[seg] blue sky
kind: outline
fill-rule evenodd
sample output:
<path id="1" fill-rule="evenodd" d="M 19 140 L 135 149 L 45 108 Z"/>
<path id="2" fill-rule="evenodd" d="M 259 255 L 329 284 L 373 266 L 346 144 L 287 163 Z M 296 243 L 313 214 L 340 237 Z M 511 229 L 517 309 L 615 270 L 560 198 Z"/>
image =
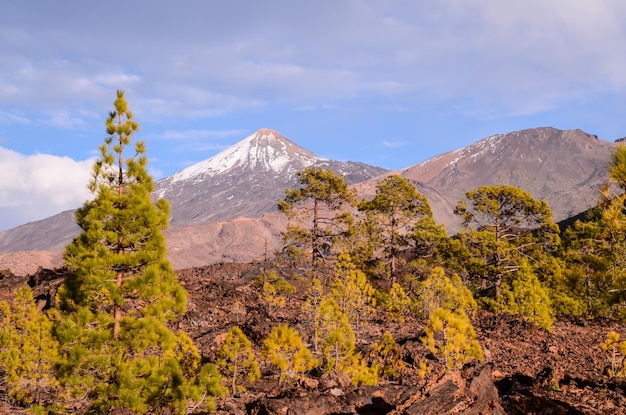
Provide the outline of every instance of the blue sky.
<path id="1" fill-rule="evenodd" d="M 542 126 L 583 130 L 610 141 L 626 135 L 626 2 L 619 0 L 527 0 L 519 3 L 496 0 L 425 0 L 213 1 L 156 2 L 146 0 L 93 2 L 73 0 L 57 1 L 3 1 L 0 7 L 0 230 L 80 206 L 88 195 L 86 187 L 93 158 L 105 135 L 104 120 L 112 107 L 116 89 L 123 89 L 142 131 L 136 138 L 146 141 L 152 174 L 159 179 L 212 156 L 262 127 L 273 129 L 322 157 L 365 162 L 390 169 L 405 168 L 441 153 L 469 145 L 489 135 Z"/>

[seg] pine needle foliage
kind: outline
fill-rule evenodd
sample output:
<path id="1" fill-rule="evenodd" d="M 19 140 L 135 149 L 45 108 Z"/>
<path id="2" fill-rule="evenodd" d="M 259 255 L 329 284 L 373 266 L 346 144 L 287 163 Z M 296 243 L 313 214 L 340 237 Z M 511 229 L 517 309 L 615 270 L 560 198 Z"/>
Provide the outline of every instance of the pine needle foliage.
<path id="1" fill-rule="evenodd" d="M 390 333 L 385 332 L 382 338 L 377 342 L 373 344 L 370 356 L 373 363 L 372 366 L 376 368 L 379 376 L 384 379 L 393 379 L 398 377 L 404 369 L 405 365 L 401 358 L 398 346 L 393 337 Z"/>
<path id="2" fill-rule="evenodd" d="M 529 264 L 523 263 L 514 280 L 510 289 L 507 283 L 503 283 L 499 301 L 501 311 L 516 315 L 521 315 L 535 325 L 550 331 L 552 330 L 552 325 L 555 319 L 552 307 L 552 302 L 546 290 L 528 265 Z"/>
<path id="3" fill-rule="evenodd" d="M 247 382 L 252 383 L 259 379 L 261 375 L 251 342 L 238 326 L 233 326 L 227 333 L 224 341 L 220 346 L 217 353 L 217 365 L 227 379 L 230 387 L 231 392 L 234 396 L 239 392 L 246 390 L 245 385 Z"/>
<path id="4" fill-rule="evenodd" d="M 346 251 L 342 251 L 339 255 L 335 269 L 335 277 L 331 285 L 329 296 L 334 299 L 341 309 L 347 316 L 350 323 L 353 324 L 357 331 L 360 329 L 363 322 L 367 322 L 370 316 L 374 314 L 376 303 L 374 287 L 369 283 L 366 275 L 355 267 L 351 260 L 350 256 Z"/>
<path id="5" fill-rule="evenodd" d="M 466 193 L 466 200 L 461 200 L 457 205 L 454 212 L 462 218 L 464 230 L 461 235 L 470 251 L 468 268 L 472 282 L 476 283 L 480 280 L 479 289 L 492 299 L 498 296 L 501 282 L 510 282 L 512 274 L 520 268 L 522 259 L 529 259 L 533 265 L 543 263 L 549 255 L 555 252 L 560 243 L 558 226 L 553 222 L 551 210 L 546 202 L 536 200 L 528 192 L 513 186 L 500 185 L 502 186 L 483 186 Z"/>
<path id="6" fill-rule="evenodd" d="M 279 275 L 273 270 L 269 270 L 258 276 L 255 281 L 255 284 L 260 286 L 262 290 L 261 297 L 267 302 L 270 307 L 275 307 L 282 308 L 286 305 L 287 297 L 282 294 L 292 294 L 297 291 L 295 286 L 291 284 L 283 277 Z"/>
<path id="7" fill-rule="evenodd" d="M 364 200 L 360 202 L 358 207 L 360 211 L 369 213 L 364 218 L 369 221 L 374 221 L 375 224 L 368 227 L 379 232 L 373 236 L 381 242 L 383 256 L 382 261 L 386 264 L 383 276 L 387 279 L 395 278 L 401 250 L 409 246 L 411 239 L 411 234 L 418 222 L 423 218 L 432 217 L 431 208 L 426 198 L 417 192 L 416 188 L 403 177 L 396 175 L 390 175 L 377 183 L 375 197 L 371 200 Z"/>
<path id="8" fill-rule="evenodd" d="M 425 336 L 420 340 L 429 347 L 430 352 L 439 357 L 443 363 L 447 371 L 454 371 L 460 369 L 466 363 L 474 359 L 478 360 L 482 360 L 483 356 L 482 348 L 476 339 L 476 335 L 472 324 L 470 320 L 463 310 L 451 310 L 440 307 L 433 312 L 425 328 Z"/>
<path id="9" fill-rule="evenodd" d="M 423 311 L 424 317 L 429 318 L 439 308 L 445 308 L 451 310 L 458 309 L 470 315 L 478 308 L 478 306 L 471 292 L 463 283 L 459 276 L 456 273 L 449 277 L 445 273 L 444 269 L 440 267 L 435 267 L 427 279 L 421 283 L 419 291 L 419 302 Z"/>
<path id="10" fill-rule="evenodd" d="M 263 357 L 280 371 L 279 382 L 281 384 L 287 380 L 290 381 L 297 380 L 304 373 L 316 367 L 319 363 L 307 347 L 297 330 L 285 324 L 280 324 L 273 327 L 268 337 L 264 340 L 262 349 Z"/>
<path id="11" fill-rule="evenodd" d="M 349 189 L 348 185 L 344 178 L 329 170 L 318 167 L 309 167 L 297 173 L 299 187 L 286 189 L 284 199 L 279 200 L 278 207 L 281 212 L 285 213 L 289 220 L 287 229 L 283 234 L 286 250 L 295 258 L 304 258 L 308 253 L 313 268 L 317 268 L 329 259 L 334 257 L 333 247 L 336 241 L 348 235 L 353 225 L 353 218 L 348 209 L 356 205 L 355 192 Z"/>
<path id="12" fill-rule="evenodd" d="M 108 136 L 100 148 L 101 158 L 95 162 L 90 188 L 94 194 L 93 200 L 87 202 L 76 212 L 76 220 L 82 231 L 66 248 L 64 256 L 65 264 L 70 273 L 60 288 L 58 296 L 63 318 L 55 329 L 61 352 L 58 368 L 59 378 L 77 404 L 92 412 L 105 413 L 113 408 L 127 408 L 139 414 L 167 407 L 177 413 L 187 413 L 191 407 L 201 410 L 212 406 L 211 396 L 222 394 L 214 367 L 200 367 L 200 355 L 187 335 L 173 332 L 165 325 L 186 310 L 187 297 L 167 258 L 163 230 L 168 226 L 169 204 L 163 198 L 153 203 L 151 196 L 155 184 L 147 171 L 147 160 L 144 142 L 136 142 L 132 156 L 128 155 L 131 139 L 139 127 L 128 107 L 123 91 L 118 90 L 113 109 L 105 123 Z"/>
<path id="13" fill-rule="evenodd" d="M 393 320 L 400 322 L 404 322 L 406 317 L 407 316 L 413 313 L 415 306 L 414 300 L 410 297 L 399 283 L 393 283 L 389 291 L 386 296 L 384 296 L 383 308 L 387 311 Z"/>
<path id="14" fill-rule="evenodd" d="M 0 305 L 0 366 L 1 380 L 7 387 L 8 393 L 14 404 L 26 407 L 34 406 L 47 406 L 53 404 L 55 395 L 59 393 L 60 389 L 55 376 L 54 368 L 58 355 L 58 344 L 52 333 L 52 322 L 45 313 L 39 312 L 34 301 L 32 293 L 28 285 L 19 288 L 14 299 L 9 303 L 2 301 Z"/>
<path id="15" fill-rule="evenodd" d="M 606 354 L 609 361 L 609 367 L 607 370 L 607 374 L 609 378 L 626 378 L 626 341 L 620 342 L 620 334 L 614 331 L 610 331 L 607 335 L 605 341 L 600 344 L 601 350 Z"/>

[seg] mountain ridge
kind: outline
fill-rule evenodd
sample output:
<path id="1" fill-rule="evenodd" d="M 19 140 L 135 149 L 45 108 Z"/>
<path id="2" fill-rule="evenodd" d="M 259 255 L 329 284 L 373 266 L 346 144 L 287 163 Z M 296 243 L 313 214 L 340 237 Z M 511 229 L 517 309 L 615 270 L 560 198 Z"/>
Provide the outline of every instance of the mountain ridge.
<path id="1" fill-rule="evenodd" d="M 178 267 L 185 268 L 185 257 L 191 259 L 187 265 L 199 265 L 204 261 L 241 261 L 263 257 L 267 250 L 277 248 L 284 219 L 276 210 L 277 199 L 284 196 L 284 188 L 297 185 L 295 172 L 313 165 L 331 169 L 345 177 L 358 190 L 360 199 L 374 196 L 376 182 L 386 175 L 398 174 L 410 181 L 429 200 L 436 222 L 445 226 L 449 234 L 458 230 L 460 220 L 452 211 L 467 191 L 481 186 L 502 184 L 520 187 L 537 199 L 548 201 L 557 222 L 579 213 L 594 205 L 600 188 L 608 180 L 607 173 L 611 153 L 616 145 L 579 130 L 560 130 L 550 127 L 540 127 L 486 137 L 471 145 L 439 155 L 404 169 L 393 172 L 354 162 L 338 162 L 320 158 L 289 141 L 273 130 L 262 129 L 215 156 L 188 168 L 184 175 L 185 179 L 171 180 L 174 175 L 157 182 L 157 191 L 169 198 L 172 208 L 172 221 L 167 232 L 169 252 Z M 74 226 L 75 235 L 78 231 L 76 224 L 68 225 L 67 215 L 59 215 L 53 223 L 44 221 L 23 225 L 28 232 L 20 232 L 20 227 L 0 233 L 0 252 L 61 249 L 71 238 L 66 240 L 69 226 Z M 289 167 L 280 163 L 280 149 L 292 148 L 300 160 Z M 258 146 L 264 139 L 275 140 L 273 150 L 263 152 Z M 234 219 L 245 217 L 237 226 L 245 227 L 247 232 L 238 231 Z M 275 158 L 271 160 L 258 158 L 261 153 Z M 211 169 L 211 163 L 221 165 L 222 169 Z M 3 255 L 0 259 L 0 270 L 6 262 Z M 251 233 L 263 234 L 260 239 Z M 188 241 L 195 240 L 195 247 Z"/>
<path id="2" fill-rule="evenodd" d="M 187 225 L 225 222 L 240 217 L 259 218 L 268 213 L 277 212 L 277 202 L 284 194 L 285 188 L 297 186 L 296 172 L 310 166 L 318 166 L 332 170 L 341 175 L 351 184 L 377 176 L 388 170 L 356 162 L 343 162 L 322 158 L 292 142 L 273 129 L 262 128 L 212 157 L 156 182 L 154 196 L 167 198 L 171 206 L 170 229 Z M 74 220 L 74 210 L 69 210 L 39 221 L 28 223 L 0 233 L 0 254 L 19 251 L 41 251 L 62 249 L 80 230 Z"/>

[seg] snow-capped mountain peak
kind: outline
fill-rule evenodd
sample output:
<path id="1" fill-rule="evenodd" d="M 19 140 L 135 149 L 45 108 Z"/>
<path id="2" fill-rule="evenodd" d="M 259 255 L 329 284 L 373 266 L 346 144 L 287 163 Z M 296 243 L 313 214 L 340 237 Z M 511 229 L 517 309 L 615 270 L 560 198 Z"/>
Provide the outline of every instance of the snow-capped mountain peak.
<path id="1" fill-rule="evenodd" d="M 295 161 L 302 167 L 307 167 L 323 159 L 291 142 L 276 131 L 266 128 L 262 128 L 239 142 L 208 159 L 191 166 L 170 177 L 171 183 L 203 177 L 223 174 L 235 168 L 239 170 L 253 170 L 279 173 Z"/>

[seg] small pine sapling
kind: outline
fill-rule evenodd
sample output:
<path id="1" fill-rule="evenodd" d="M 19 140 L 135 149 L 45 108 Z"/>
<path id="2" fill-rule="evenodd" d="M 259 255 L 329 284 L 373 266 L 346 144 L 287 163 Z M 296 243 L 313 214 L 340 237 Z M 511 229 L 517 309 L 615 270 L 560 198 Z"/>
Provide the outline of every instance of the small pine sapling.
<path id="1" fill-rule="evenodd" d="M 466 314 L 471 313 L 478 308 L 477 304 L 473 297 L 471 292 L 463 283 L 459 276 L 455 274 L 450 277 L 446 276 L 443 268 L 435 267 L 428 278 L 421 284 L 419 292 L 419 300 L 423 309 L 423 313 L 426 318 L 430 318 L 433 312 L 439 308 L 444 308 L 450 310 L 458 309 L 463 310 Z"/>
<path id="2" fill-rule="evenodd" d="M 405 321 L 405 317 L 410 314 L 414 307 L 414 302 L 406 293 L 403 287 L 399 283 L 394 283 L 390 289 L 385 301 L 384 306 L 393 320 L 401 323 Z"/>
<path id="3" fill-rule="evenodd" d="M 0 370 L 2 374 L 0 378 L 4 384 L 13 403 L 25 406 L 49 404 L 51 398 L 57 394 L 59 387 L 54 370 L 58 354 L 59 345 L 52 335 L 52 323 L 45 314 L 38 311 L 29 286 L 19 288 L 14 299 L 9 303 L 2 301 L 0 305 Z"/>
<path id="4" fill-rule="evenodd" d="M 271 270 L 259 275 L 256 279 L 255 284 L 262 286 L 262 298 L 267 302 L 270 307 L 277 307 L 282 308 L 285 306 L 287 299 L 283 294 L 292 294 L 296 292 L 296 287 L 288 282 L 284 277 L 279 276 L 275 271 Z"/>
<path id="5" fill-rule="evenodd" d="M 385 332 L 382 339 L 373 344 L 370 357 L 372 361 L 372 366 L 376 368 L 379 376 L 384 379 L 390 379 L 395 378 L 404 370 L 405 366 L 400 356 L 399 349 L 391 333 Z"/>
<path id="6" fill-rule="evenodd" d="M 428 346 L 430 352 L 442 359 L 447 371 L 453 371 L 460 368 L 466 363 L 473 359 L 482 360 L 483 356 L 482 349 L 479 343 L 476 339 L 476 335 L 471 322 L 463 310 L 458 309 L 453 311 L 445 308 L 438 308 L 432 313 L 425 329 L 426 336 L 422 337 L 421 341 Z"/>
<path id="7" fill-rule="evenodd" d="M 497 298 L 498 310 L 512 314 L 522 316 L 538 327 L 551 331 L 554 320 L 554 312 L 552 308 L 552 302 L 547 291 L 533 272 L 528 264 L 524 261 L 515 279 L 512 283 L 512 288 L 509 288 L 508 284 L 502 283 L 500 292 Z"/>
<path id="8" fill-rule="evenodd" d="M 220 346 L 217 353 L 217 365 L 229 381 L 231 391 L 233 395 L 246 390 L 244 385 L 246 381 L 253 383 L 261 377 L 259 367 L 253 351 L 252 344 L 239 327 L 233 326 L 227 333 L 224 341 Z"/>
<path id="9" fill-rule="evenodd" d="M 321 353 L 325 370 L 342 372 L 349 376 L 353 384 L 367 384 L 371 385 L 377 383 L 377 374 L 375 368 L 369 367 L 357 350 L 355 344 L 355 335 L 347 316 L 332 297 L 327 297 L 320 303 L 315 324 L 315 341 L 321 343 Z"/>
<path id="10" fill-rule="evenodd" d="M 311 352 L 306 346 L 299 333 L 295 329 L 283 324 L 279 324 L 273 328 L 268 337 L 264 340 L 262 352 L 265 359 L 280 370 L 279 384 L 281 384 L 286 380 L 298 379 L 304 373 L 312 369 L 318 365 L 318 361 L 314 358 Z"/>
<path id="11" fill-rule="evenodd" d="M 346 251 L 342 251 L 339 255 L 335 273 L 335 278 L 332 284 L 329 296 L 334 299 L 341 309 L 347 316 L 351 324 L 354 324 L 356 330 L 358 331 L 362 322 L 367 320 L 375 311 L 376 301 L 374 287 L 368 282 L 367 277 L 363 272 L 357 269 L 351 261 L 350 255 Z"/>
<path id="12" fill-rule="evenodd" d="M 626 378 L 626 341 L 619 342 L 620 338 L 619 333 L 611 331 L 607 335 L 606 340 L 599 345 L 601 349 L 608 357 L 610 366 L 607 370 L 607 374 L 609 378 Z"/>

